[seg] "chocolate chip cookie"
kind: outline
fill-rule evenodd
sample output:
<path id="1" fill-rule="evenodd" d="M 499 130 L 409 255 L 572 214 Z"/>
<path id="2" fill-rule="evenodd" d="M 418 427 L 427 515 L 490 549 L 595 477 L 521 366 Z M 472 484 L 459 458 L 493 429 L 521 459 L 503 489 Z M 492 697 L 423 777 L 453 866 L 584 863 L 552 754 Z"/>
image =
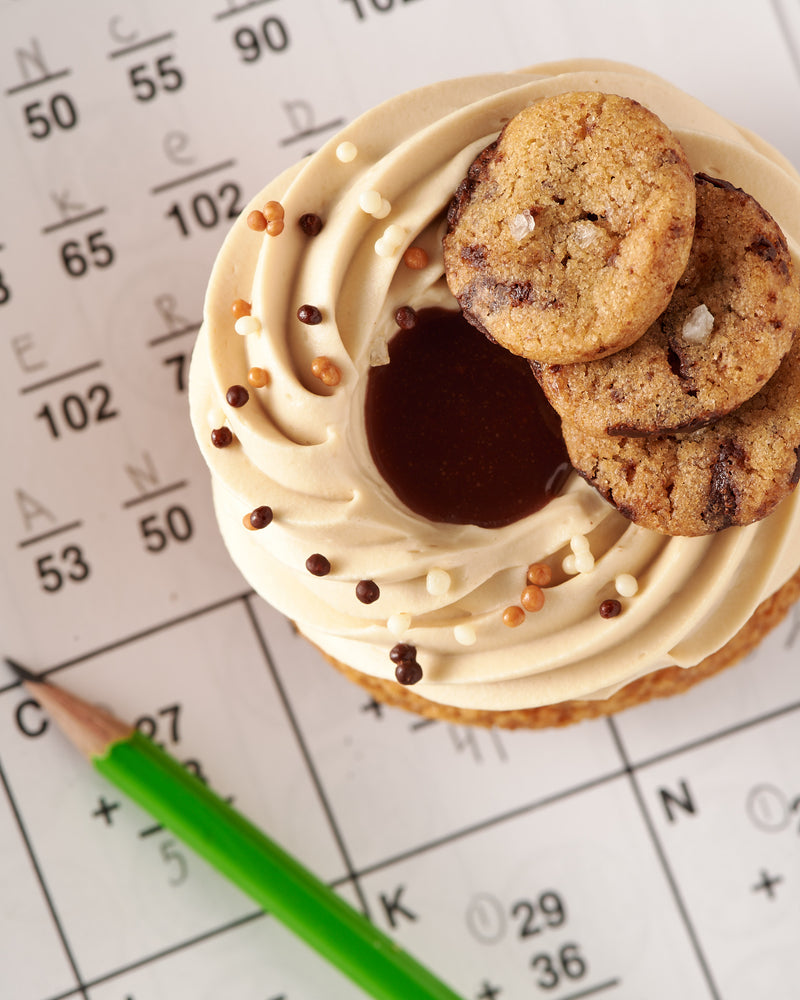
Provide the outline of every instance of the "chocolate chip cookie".
<path id="1" fill-rule="evenodd" d="M 560 364 L 591 360 L 619 350 L 637 340 L 666 307 L 687 262 L 694 232 L 695 188 L 691 170 L 680 144 L 658 117 L 632 99 L 598 93 L 569 93 L 548 98 L 529 106 L 509 121 L 498 138 L 477 157 L 450 204 L 444 254 L 447 282 L 468 320 L 510 351 L 544 363 Z"/>
<path id="2" fill-rule="evenodd" d="M 763 389 L 727 416 L 706 427 L 690 433 L 647 438 L 590 436 L 568 422 L 562 423 L 562 431 L 574 468 L 623 514 L 639 525 L 670 535 L 702 536 L 733 525 L 746 525 L 764 518 L 796 487 L 800 471 L 800 337 L 796 339 L 779 368 Z"/>
<path id="3" fill-rule="evenodd" d="M 677 285 L 668 308 L 633 345 L 601 360 L 564 366 L 531 365 L 549 400 L 564 420 L 594 435 L 652 436 L 702 427 L 729 413 L 761 389 L 777 369 L 800 325 L 800 287 L 784 235 L 769 214 L 749 195 L 728 183 L 702 174 L 696 177 L 697 210 L 694 240 L 687 267 Z"/>

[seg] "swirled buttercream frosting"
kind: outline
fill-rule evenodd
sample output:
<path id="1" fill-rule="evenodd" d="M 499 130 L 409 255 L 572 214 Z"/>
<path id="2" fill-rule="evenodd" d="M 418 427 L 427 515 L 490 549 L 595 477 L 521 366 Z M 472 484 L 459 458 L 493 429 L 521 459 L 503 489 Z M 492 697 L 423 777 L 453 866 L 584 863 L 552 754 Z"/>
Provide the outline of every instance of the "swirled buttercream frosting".
<path id="1" fill-rule="evenodd" d="M 413 691 L 434 702 L 464 708 L 503 710 L 606 697 L 630 681 L 665 666 L 691 667 L 723 646 L 800 565 L 800 494 L 796 491 L 760 522 L 701 537 L 670 537 L 630 523 L 574 473 L 541 483 L 541 501 L 486 520 L 468 513 L 451 519 L 399 495 L 367 419 L 371 375 L 390 363 L 396 333 L 410 318 L 458 310 L 444 280 L 441 245 L 448 202 L 476 156 L 520 109 L 556 93 L 598 91 L 631 97 L 656 113 L 679 139 L 694 171 L 723 178 L 754 196 L 781 225 L 796 261 L 800 236 L 800 178 L 788 162 L 761 140 L 655 76 L 617 63 L 575 62 L 439 83 L 392 99 L 354 121 L 326 145 L 264 187 L 233 226 L 214 265 L 191 369 L 190 398 L 193 427 L 211 473 L 218 522 L 232 557 L 250 584 L 328 656 L 362 673 L 393 682 L 404 650 L 413 646 L 422 675 Z M 416 405 L 408 392 L 384 393 L 384 439 L 394 406 L 400 435 L 405 411 Z M 530 565 L 550 568 L 542 600 L 522 601 Z M 455 464 L 450 480 L 470 494 L 469 463 Z M 497 450 L 511 441 L 515 421 L 495 435 Z M 268 228 L 253 228 L 252 211 Z M 449 460 L 446 434 L 440 465 Z M 412 462 L 417 445 L 405 449 Z"/>

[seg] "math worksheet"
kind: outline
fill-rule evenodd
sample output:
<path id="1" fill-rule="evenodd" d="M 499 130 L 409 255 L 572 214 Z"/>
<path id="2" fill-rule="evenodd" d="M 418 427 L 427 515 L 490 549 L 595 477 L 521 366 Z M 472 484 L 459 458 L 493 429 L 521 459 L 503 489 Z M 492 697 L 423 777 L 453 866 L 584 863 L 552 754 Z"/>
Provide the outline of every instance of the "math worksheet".
<path id="1" fill-rule="evenodd" d="M 0 380 L 3 420 L 0 652 L 138 725 L 468 1000 L 755 1000 L 797 1000 L 800 990 L 800 613 L 796 607 L 753 656 L 682 696 L 562 730 L 511 732 L 462 728 L 383 707 L 330 668 L 287 622 L 251 592 L 224 550 L 213 516 L 209 480 L 188 419 L 187 373 L 214 256 L 234 218 L 269 178 L 318 147 L 361 112 L 402 91 L 441 79 L 585 56 L 632 62 L 659 74 L 739 124 L 756 131 L 800 168 L 800 4 L 795 0 L 668 0 L 557 0 L 0 0 Z M 96 774 L 0 661 L 0 999 L 9 1000 L 352 1000 L 364 995 Z"/>

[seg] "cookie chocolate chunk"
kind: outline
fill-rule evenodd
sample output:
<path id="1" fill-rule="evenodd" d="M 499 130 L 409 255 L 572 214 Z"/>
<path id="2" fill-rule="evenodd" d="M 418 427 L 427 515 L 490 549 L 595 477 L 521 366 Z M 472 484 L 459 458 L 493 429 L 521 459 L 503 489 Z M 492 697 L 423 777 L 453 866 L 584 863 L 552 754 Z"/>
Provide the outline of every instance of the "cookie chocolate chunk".
<path id="1" fill-rule="evenodd" d="M 695 191 L 691 169 L 679 143 L 659 118 L 632 99 L 592 92 L 563 94 L 534 103 L 514 117 L 492 144 L 476 158 L 450 205 L 444 251 L 446 281 L 471 323 L 513 352 L 544 363 L 559 364 L 592 360 L 622 349 L 637 340 L 665 308 L 687 263 L 694 231 Z"/>
<path id="2" fill-rule="evenodd" d="M 666 534 L 694 536 L 708 534 L 733 525 L 746 525 L 766 517 L 796 486 L 800 472 L 800 338 L 796 340 L 775 374 L 763 389 L 729 415 L 704 428 L 690 433 L 649 438 L 590 436 L 566 421 L 561 427 L 573 466 L 601 495 L 635 523 Z"/>
<path id="3" fill-rule="evenodd" d="M 784 235 L 769 214 L 751 197 L 731 184 L 701 174 L 696 177 L 697 213 L 692 253 L 667 309 L 633 345 L 609 357 L 592 362 L 561 366 L 533 364 L 533 369 L 550 402 L 564 420 L 594 435 L 652 436 L 702 427 L 731 412 L 762 388 L 777 369 L 800 325 L 800 288 Z"/>

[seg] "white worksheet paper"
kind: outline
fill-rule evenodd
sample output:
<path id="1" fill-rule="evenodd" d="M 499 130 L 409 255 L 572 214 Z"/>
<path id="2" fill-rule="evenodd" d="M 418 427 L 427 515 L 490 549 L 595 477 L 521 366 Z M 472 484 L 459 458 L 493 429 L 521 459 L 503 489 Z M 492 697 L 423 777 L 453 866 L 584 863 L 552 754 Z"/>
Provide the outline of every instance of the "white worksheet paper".
<path id="1" fill-rule="evenodd" d="M 800 616 L 796 609 L 748 660 L 683 696 L 563 730 L 509 733 L 437 724 L 379 705 L 328 667 L 285 621 L 250 592 L 217 537 L 206 472 L 189 429 L 186 392 L 188 364 L 213 257 L 235 215 L 268 178 L 313 150 L 359 113 L 402 90 L 446 78 L 586 55 L 631 62 L 660 74 L 775 145 L 800 167 L 800 3 L 470 0 L 84 0 L 0 0 L 0 383 L 3 411 L 1 651 L 142 727 L 469 1000 L 675 1000 L 795 1000 L 800 994 Z M 95 774 L 49 723 L 36 703 L 0 664 L 0 999 L 7 1000 L 349 1000 L 363 994 Z"/>

